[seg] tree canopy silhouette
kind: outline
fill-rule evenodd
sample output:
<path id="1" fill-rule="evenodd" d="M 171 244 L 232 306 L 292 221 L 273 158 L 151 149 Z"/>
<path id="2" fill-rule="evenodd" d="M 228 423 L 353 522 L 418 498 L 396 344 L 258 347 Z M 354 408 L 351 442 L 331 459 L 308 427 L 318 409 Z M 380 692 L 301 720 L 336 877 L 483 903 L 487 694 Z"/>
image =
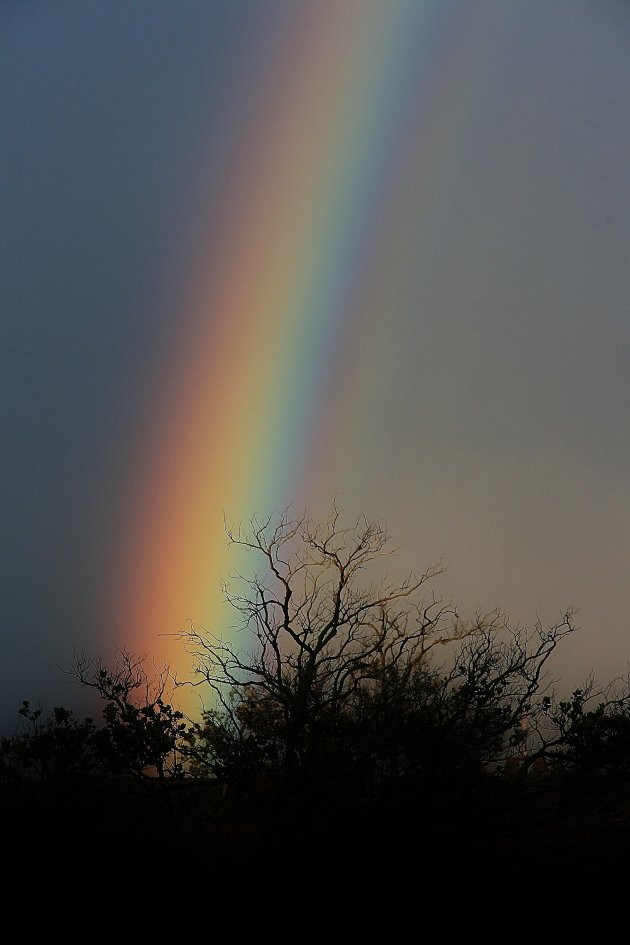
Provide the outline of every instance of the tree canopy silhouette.
<path id="1" fill-rule="evenodd" d="M 56 706 L 51 716 L 25 702 L 20 712 L 24 729 L 0 743 L 0 783 L 13 808 L 27 810 L 42 837 L 56 820 L 63 836 L 70 814 L 92 825 L 100 817 L 106 825 L 96 851 L 107 851 L 110 833 L 154 828 L 160 844 L 169 835 L 176 850 L 218 849 L 233 862 L 245 856 L 280 863 L 290 847 L 294 866 L 308 857 L 312 866 L 332 848 L 352 849 L 357 879 L 361 858 L 383 848 L 385 861 L 407 844 L 446 849 L 501 851 L 510 836 L 522 849 L 561 826 L 573 835 L 595 809 L 604 824 L 630 774 L 630 685 L 627 678 L 599 689 L 591 679 L 567 696 L 557 696 L 548 668 L 560 643 L 575 630 L 571 610 L 549 625 L 515 626 L 503 611 L 478 612 L 466 620 L 434 590 L 443 569 L 440 562 L 396 580 L 387 574 L 395 550 L 383 525 L 362 517 L 346 524 L 337 509 L 322 524 L 282 514 L 228 533 L 230 541 L 252 554 L 252 569 L 233 576 L 224 591 L 239 621 L 231 634 L 193 629 L 179 636 L 195 662 L 195 676 L 179 683 L 198 686 L 212 697 L 201 718 L 187 719 L 173 705 L 175 682 L 166 670 L 150 676 L 142 659 L 122 650 L 113 668 L 98 658 L 79 657 L 72 674 L 101 698 L 101 720 L 75 718 L 71 710 Z M 143 794 L 156 801 L 142 818 L 136 802 Z M 50 798 L 37 821 L 32 814 L 44 797 Z M 32 791 L 39 778 L 46 790 Z"/>
<path id="2" fill-rule="evenodd" d="M 192 629 L 183 639 L 196 661 L 197 680 L 214 692 L 215 704 L 189 732 L 189 749 L 194 771 L 207 771 L 258 805 L 266 822 L 295 822 L 307 815 L 312 824 L 344 820 L 395 802 L 418 803 L 429 794 L 442 800 L 471 789 L 522 749 L 528 733 L 531 738 L 546 707 L 540 702 L 545 666 L 561 639 L 574 630 L 570 612 L 549 629 L 539 625 L 530 633 L 511 627 L 505 614 L 496 609 L 464 621 L 450 602 L 444 602 L 430 587 L 443 570 L 439 563 L 397 582 L 378 572 L 394 552 L 385 527 L 363 518 L 345 526 L 337 509 L 326 523 L 314 524 L 306 518 L 253 519 L 248 528 L 229 533 L 230 541 L 249 550 L 262 567 L 251 576 L 235 575 L 225 594 L 239 618 L 239 629 L 229 638 Z M 435 664 L 437 647 L 445 662 Z"/>

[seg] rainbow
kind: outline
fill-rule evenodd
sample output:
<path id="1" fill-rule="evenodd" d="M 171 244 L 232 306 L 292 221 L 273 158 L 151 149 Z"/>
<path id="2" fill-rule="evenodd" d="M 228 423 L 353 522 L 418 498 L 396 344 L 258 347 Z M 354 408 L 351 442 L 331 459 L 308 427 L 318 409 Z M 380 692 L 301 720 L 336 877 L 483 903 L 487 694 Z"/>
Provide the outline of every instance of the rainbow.
<path id="1" fill-rule="evenodd" d="M 242 164 L 230 170 L 233 197 L 224 218 L 222 246 L 213 246 L 181 306 L 180 341 L 138 475 L 141 486 L 133 499 L 121 543 L 119 587 L 113 618 L 117 640 L 137 652 L 157 654 L 184 676 L 189 670 L 182 644 L 167 635 L 194 624 L 212 631 L 231 632 L 220 594 L 220 578 L 240 564 L 225 539 L 224 518 L 235 523 L 308 500 L 309 482 L 324 469 L 326 453 L 342 436 L 337 402 L 351 403 L 355 380 L 361 368 L 361 342 L 392 305 L 403 304 L 409 272 L 396 273 L 397 259 L 407 259 L 411 219 L 430 212 L 439 195 L 418 184 L 418 168 L 449 157 L 454 115 L 445 126 L 441 116 L 448 112 L 454 72 L 466 73 L 463 46 L 453 39 L 439 62 L 436 50 L 445 27 L 434 3 L 411 0 L 324 0 L 295 5 L 287 15 L 291 40 L 268 54 L 282 57 L 268 83 L 255 92 L 260 105 L 255 123 L 242 131 Z"/>

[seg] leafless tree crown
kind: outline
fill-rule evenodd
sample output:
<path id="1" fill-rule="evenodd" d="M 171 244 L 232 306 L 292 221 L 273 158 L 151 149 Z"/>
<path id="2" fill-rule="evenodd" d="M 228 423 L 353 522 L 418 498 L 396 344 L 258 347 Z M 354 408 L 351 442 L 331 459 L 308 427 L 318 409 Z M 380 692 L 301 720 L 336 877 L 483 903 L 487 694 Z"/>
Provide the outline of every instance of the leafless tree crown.
<path id="1" fill-rule="evenodd" d="M 459 640 L 497 623 L 501 614 L 478 615 L 471 621 L 461 621 L 455 609 L 425 587 L 444 570 L 441 561 L 400 581 L 372 577 L 384 560 L 396 553 L 385 528 L 380 523 L 360 517 L 346 527 L 337 508 L 324 524 L 314 524 L 306 517 L 291 521 L 286 511 L 277 519 L 252 519 L 247 528 L 226 531 L 232 543 L 250 550 L 263 567 L 250 578 L 237 572 L 224 587 L 225 597 L 238 616 L 238 630 L 245 631 L 246 645 L 241 649 L 238 644 L 242 636 L 236 631 L 230 641 L 209 632 L 193 630 L 185 634 L 186 642 L 195 659 L 199 680 L 210 685 L 224 708 L 230 708 L 230 690 L 237 689 L 242 696 L 250 686 L 259 696 L 266 694 L 282 705 L 316 693 L 319 703 L 335 710 L 366 680 L 377 678 L 379 666 L 420 665 L 433 647 Z"/>

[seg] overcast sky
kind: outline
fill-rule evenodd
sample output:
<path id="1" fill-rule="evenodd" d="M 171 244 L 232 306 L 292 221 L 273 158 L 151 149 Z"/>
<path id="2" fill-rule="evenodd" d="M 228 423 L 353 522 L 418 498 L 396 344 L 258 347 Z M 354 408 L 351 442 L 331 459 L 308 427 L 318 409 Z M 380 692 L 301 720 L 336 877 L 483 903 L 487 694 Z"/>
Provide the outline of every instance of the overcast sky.
<path id="1" fill-rule="evenodd" d="M 568 642 L 562 671 L 577 682 L 593 666 L 602 678 L 625 671 L 630 655 L 630 7 L 622 1 L 454 0 L 441 6 L 417 0 L 416 16 L 431 16 L 433 67 L 418 63 L 418 125 L 431 121 L 431 137 L 409 149 L 415 164 L 397 163 L 361 289 L 364 298 L 383 298 L 387 315 L 355 317 L 347 331 L 338 400 L 325 423 L 331 453 L 317 452 L 321 469 L 296 496 L 319 511 L 337 494 L 348 506 L 385 520 L 410 564 L 443 558 L 449 569 L 440 586 L 466 609 L 503 605 L 524 623 L 555 620 L 569 604 L 579 605 L 580 636 Z M 187 287 L 205 253 L 210 266 L 238 185 L 231 173 L 247 128 L 265 119 L 260 89 L 294 81 L 277 66 L 318 11 L 318 0 L 262 3 L 251 0 L 108 2 L 3 0 L 0 10 L 0 251 L 2 457 L 0 613 L 0 718 L 8 727 L 23 698 L 73 701 L 58 666 L 71 664 L 73 648 L 102 649 L 109 638 L 105 614 L 116 591 L 112 562 L 119 553 L 141 439 L 152 422 L 183 319 Z"/>

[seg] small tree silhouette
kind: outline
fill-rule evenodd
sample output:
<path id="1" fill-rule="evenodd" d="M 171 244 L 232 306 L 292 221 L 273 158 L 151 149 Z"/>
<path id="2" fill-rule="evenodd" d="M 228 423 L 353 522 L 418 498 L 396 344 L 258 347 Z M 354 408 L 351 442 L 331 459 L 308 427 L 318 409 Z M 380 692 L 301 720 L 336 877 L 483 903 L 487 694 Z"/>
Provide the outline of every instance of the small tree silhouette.
<path id="1" fill-rule="evenodd" d="M 26 729 L 9 738 L 5 737 L 0 744 L 0 768 L 6 780 L 14 780 L 21 777 L 36 778 L 43 782 L 51 793 L 58 795 L 66 790 L 70 781 L 75 777 L 93 770 L 95 761 L 93 740 L 96 730 L 95 722 L 89 716 L 81 720 L 76 719 L 72 711 L 60 706 L 54 707 L 52 715 L 45 715 L 41 707 L 34 709 L 26 699 L 19 711 L 19 716 L 28 723 Z"/>
<path id="2" fill-rule="evenodd" d="M 167 667 L 150 677 L 145 670 L 145 659 L 133 656 L 125 650 L 119 650 L 116 667 L 112 668 L 105 665 L 100 657 L 78 656 L 72 674 L 80 684 L 97 692 L 103 701 L 103 725 L 94 731 L 92 741 L 97 761 L 105 772 L 117 775 L 127 775 L 146 788 L 152 790 L 157 783 L 159 799 L 168 818 L 174 819 L 172 788 L 184 775 L 184 758 L 182 752 L 182 741 L 187 725 L 182 712 L 174 709 L 170 701 L 172 682 Z"/>

